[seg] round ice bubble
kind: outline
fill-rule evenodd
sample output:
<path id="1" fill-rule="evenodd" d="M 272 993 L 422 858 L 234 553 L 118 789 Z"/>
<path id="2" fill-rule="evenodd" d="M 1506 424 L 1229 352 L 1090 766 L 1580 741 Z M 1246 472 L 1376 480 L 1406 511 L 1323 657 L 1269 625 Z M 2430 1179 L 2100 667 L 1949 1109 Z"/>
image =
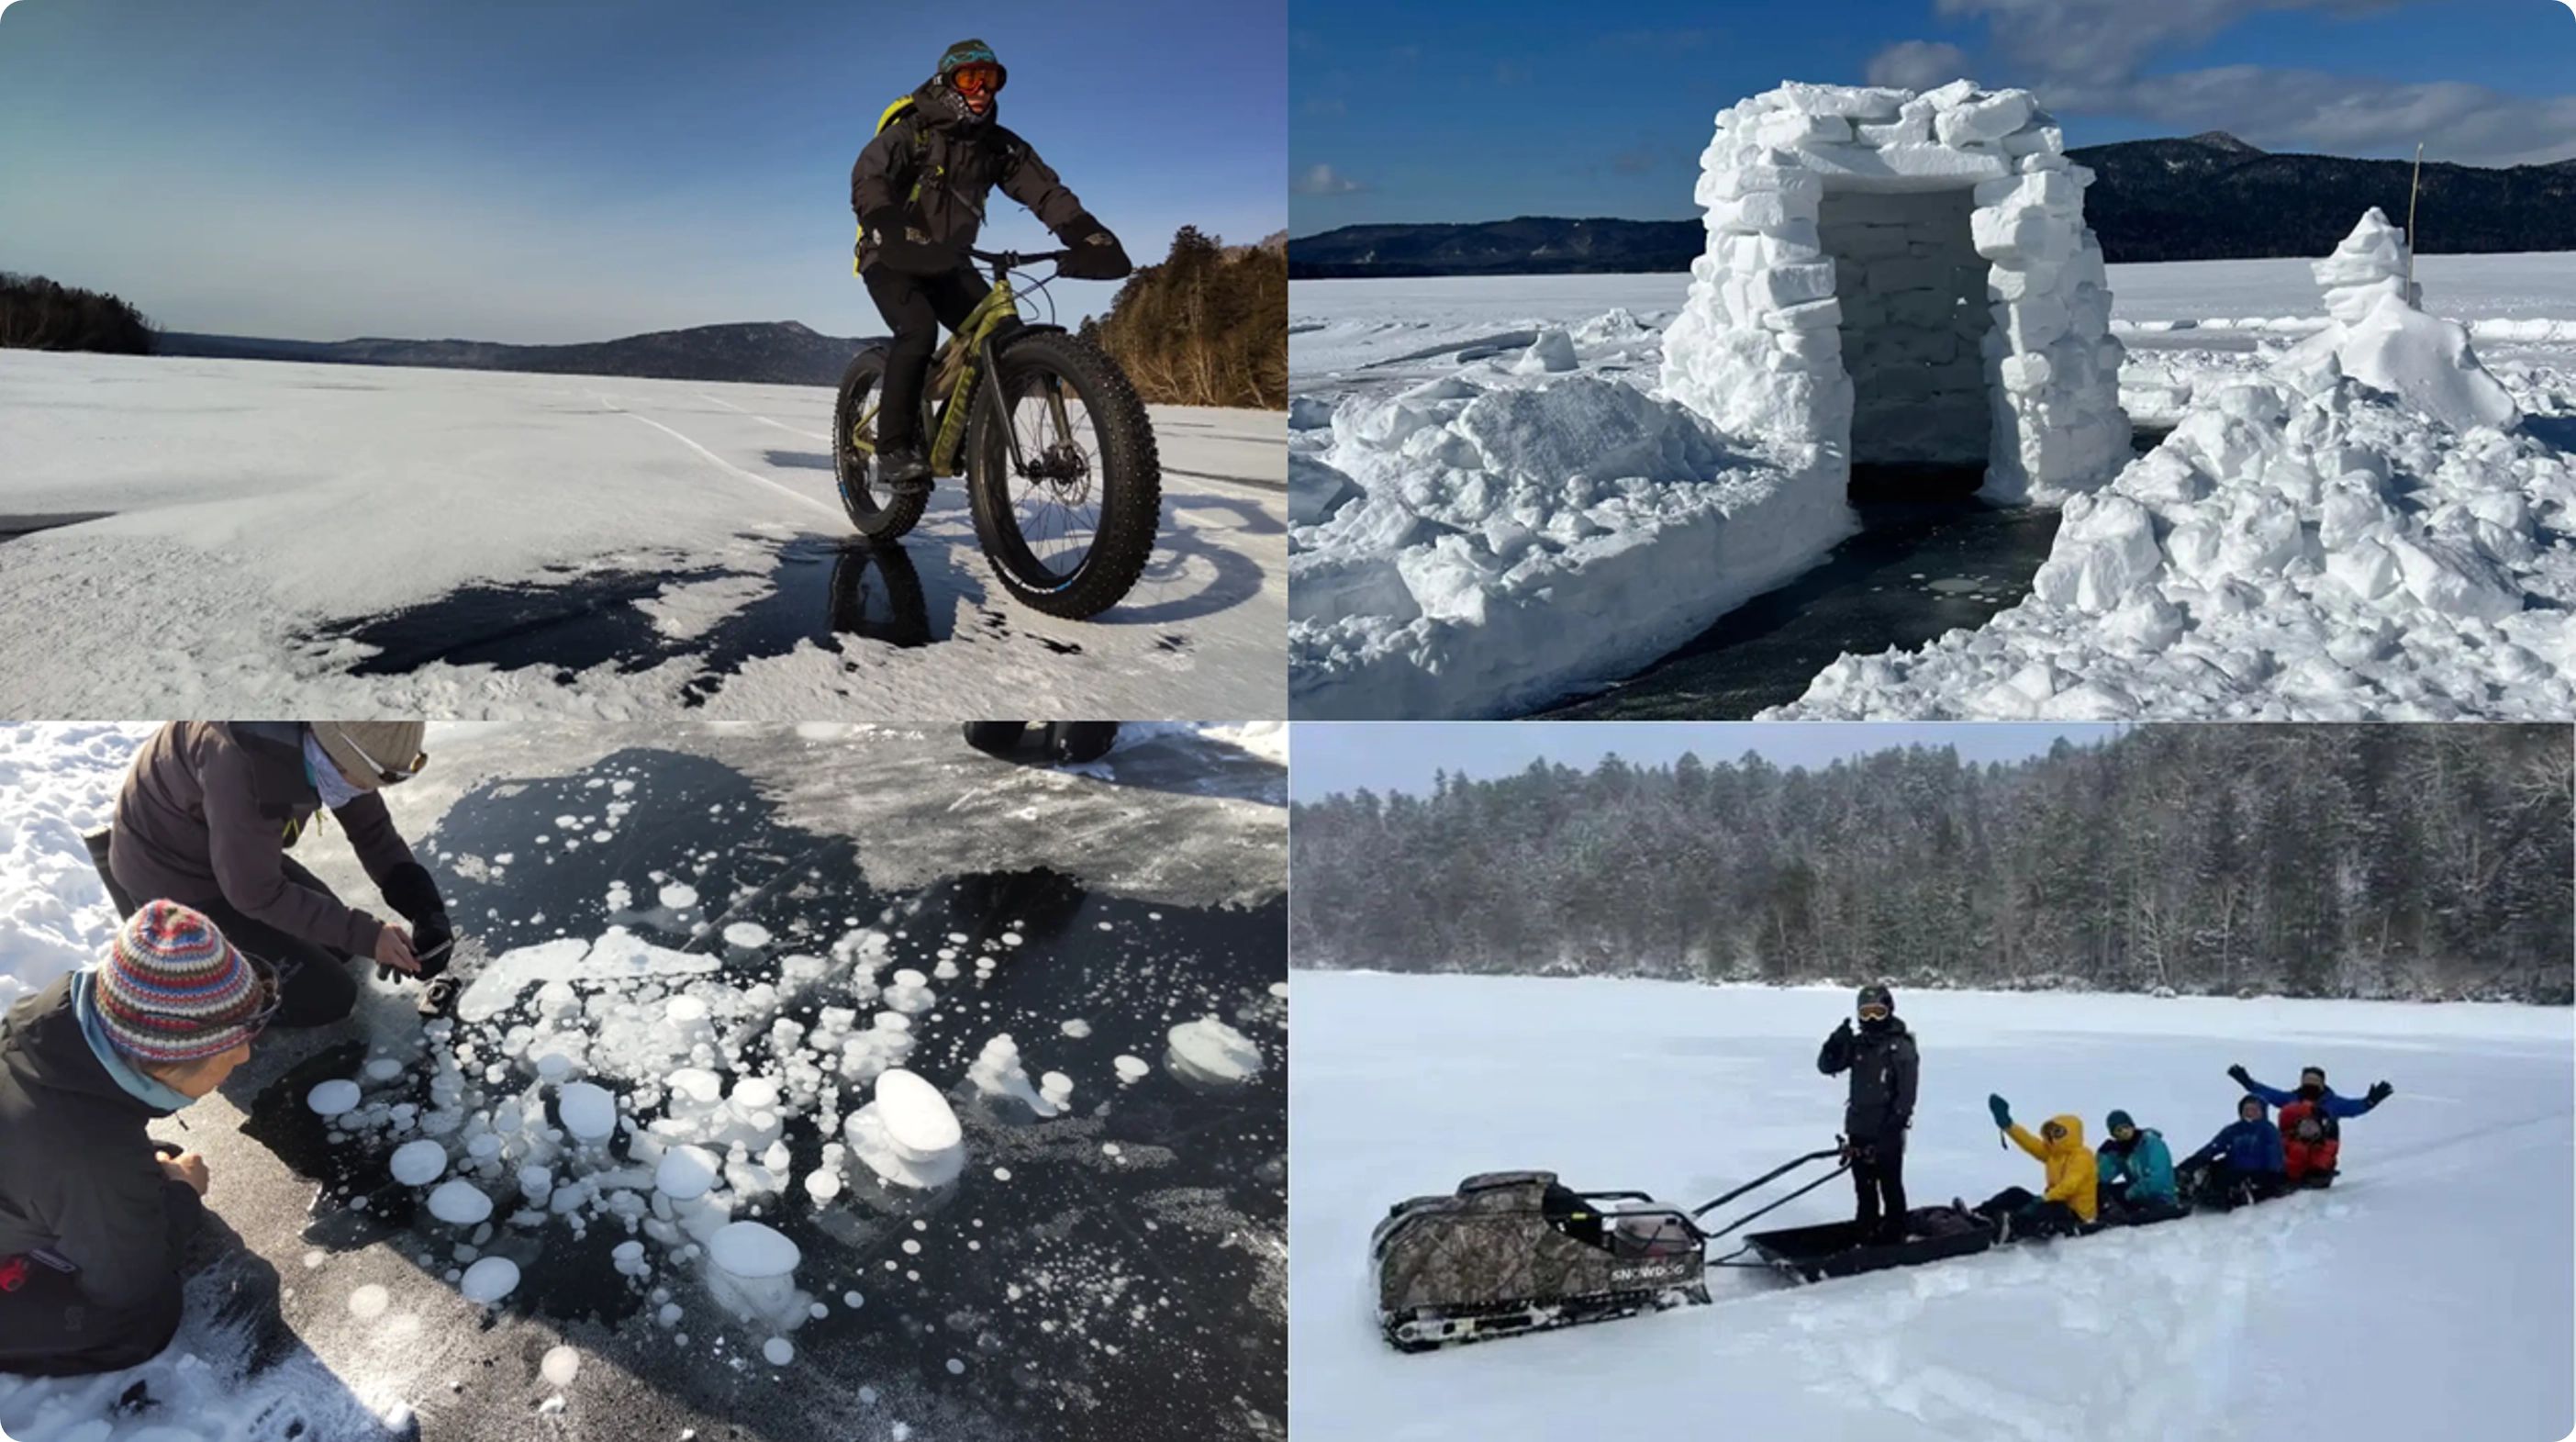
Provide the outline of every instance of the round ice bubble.
<path id="1" fill-rule="evenodd" d="M 1263 1061 L 1258 1047 L 1238 1031 L 1211 1015 L 1171 1028 L 1167 1036 L 1176 1071 L 1190 1078 L 1230 1083 L 1245 1081 L 1260 1071 Z"/>
<path id="2" fill-rule="evenodd" d="M 754 950 L 767 946 L 771 939 L 771 934 L 766 928 L 756 923 L 744 921 L 728 924 L 723 930 L 723 938 L 728 945 L 739 949 Z"/>
<path id="3" fill-rule="evenodd" d="M 361 1098 L 361 1089 L 355 1081 L 344 1079 L 334 1079 L 317 1084 L 308 1094 L 307 1103 L 311 1110 L 324 1117 L 334 1117 L 344 1114 L 357 1106 Z"/>
<path id="4" fill-rule="evenodd" d="M 390 1171 L 396 1181 L 409 1186 L 427 1185 L 443 1174 L 448 1164 L 448 1156 L 442 1144 L 436 1141 L 423 1139 L 406 1143 L 394 1151 L 389 1160 Z"/>
<path id="5" fill-rule="evenodd" d="M 962 1129 L 944 1094 L 914 1072 L 898 1068 L 883 1073 L 875 1083 L 874 1102 L 892 1140 L 910 1152 L 927 1155 L 953 1148 L 962 1141 Z"/>
<path id="6" fill-rule="evenodd" d="M 684 884 L 674 883 L 664 885 L 659 889 L 658 898 L 663 907 L 676 911 L 686 910 L 697 905 L 698 895 L 694 888 Z"/>
<path id="7" fill-rule="evenodd" d="M 540 1373 L 548 1383 L 559 1388 L 569 1386 L 578 1374 L 582 1361 L 582 1355 L 573 1347 L 560 1345 L 549 1350 L 541 1361 Z"/>
<path id="8" fill-rule="evenodd" d="M 777 1231 L 759 1222 L 737 1221 L 720 1228 L 707 1243 L 709 1255 L 718 1268 L 735 1276 L 756 1279 L 791 1275 L 801 1260 L 801 1251 L 793 1241 Z"/>
<path id="9" fill-rule="evenodd" d="M 709 1191 L 722 1171 L 723 1160 L 713 1152 L 701 1147 L 685 1145 L 673 1148 L 664 1155 L 657 1168 L 655 1183 L 657 1190 L 674 1201 L 693 1201 Z"/>
<path id="10" fill-rule="evenodd" d="M 427 1200 L 428 1209 L 435 1218 L 450 1225 L 467 1226 L 477 1225 L 488 1219 L 493 1209 L 490 1198 L 478 1188 L 461 1179 L 451 1179 L 434 1189 Z"/>
<path id="11" fill-rule="evenodd" d="M 460 1291 L 467 1301 L 486 1305 L 497 1302 L 511 1293 L 519 1283 L 521 1274 L 518 1264 L 504 1257 L 488 1256 L 479 1259 L 467 1268 L 460 1283 Z"/>
<path id="12" fill-rule="evenodd" d="M 592 1083 L 576 1082 L 564 1086 L 559 1095 L 559 1109 L 563 1125 L 579 1140 L 594 1142 L 605 1138 L 615 1129 L 617 1118 L 616 1101 L 610 1093 Z"/>
<path id="13" fill-rule="evenodd" d="M 784 1367 L 793 1362 L 795 1351 L 793 1345 L 783 1338 L 771 1337 L 763 1345 L 763 1355 L 770 1365 Z"/>

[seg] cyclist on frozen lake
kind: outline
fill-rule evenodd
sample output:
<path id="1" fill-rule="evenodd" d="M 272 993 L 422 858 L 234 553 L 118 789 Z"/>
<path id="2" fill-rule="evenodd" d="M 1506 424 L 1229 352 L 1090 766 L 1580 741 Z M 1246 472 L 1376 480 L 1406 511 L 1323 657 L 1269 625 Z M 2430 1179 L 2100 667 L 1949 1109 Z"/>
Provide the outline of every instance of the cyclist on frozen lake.
<path id="1" fill-rule="evenodd" d="M 851 172 L 851 197 L 859 224 L 856 265 L 892 333 L 878 421 L 881 480 L 892 491 L 925 492 L 932 485 L 925 438 L 918 433 L 922 391 L 940 327 L 962 325 L 988 289 L 966 256 L 984 220 L 986 199 L 995 185 L 1026 207 L 1074 253 L 1059 266 L 1067 278 L 1108 280 L 1123 277 L 1133 268 L 1117 238 L 1093 216 L 1024 139 L 998 123 L 997 95 L 1008 75 L 989 46 L 970 38 L 947 48 L 935 76 L 887 109 Z"/>

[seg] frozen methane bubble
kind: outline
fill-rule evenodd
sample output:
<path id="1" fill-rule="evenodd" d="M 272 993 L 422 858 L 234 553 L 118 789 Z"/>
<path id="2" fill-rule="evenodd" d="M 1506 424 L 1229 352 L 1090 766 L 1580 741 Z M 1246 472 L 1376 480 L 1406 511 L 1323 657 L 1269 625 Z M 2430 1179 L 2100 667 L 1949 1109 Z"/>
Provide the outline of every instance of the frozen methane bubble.
<path id="1" fill-rule="evenodd" d="M 763 1345 L 763 1356 L 771 1365 L 783 1367 L 789 1365 L 794 1360 L 795 1350 L 792 1344 L 783 1338 L 771 1337 Z"/>
<path id="2" fill-rule="evenodd" d="M 683 911 L 696 906 L 699 898 L 695 889 L 685 884 L 672 883 L 661 886 L 657 895 L 662 906 L 674 911 Z"/>
<path id="3" fill-rule="evenodd" d="M 518 1265 L 505 1257 L 487 1256 L 478 1259 L 466 1269 L 460 1283 L 460 1293 L 470 1302 L 487 1305 L 500 1301 L 518 1287 L 521 1275 Z"/>
<path id="4" fill-rule="evenodd" d="M 706 1244 L 708 1290 L 715 1301 L 746 1323 L 763 1323 L 789 1331 L 809 1317 L 811 1298 L 795 1290 L 794 1273 L 801 1260 L 801 1251 L 792 1240 L 762 1223 L 738 1220 L 715 1231 Z"/>
<path id="5" fill-rule="evenodd" d="M 403 1067 L 399 1060 L 389 1057 L 380 1057 L 370 1060 L 365 1067 L 365 1073 L 371 1080 L 388 1081 L 400 1075 Z"/>
<path id="6" fill-rule="evenodd" d="M 1128 1054 L 1121 1054 L 1114 1058 L 1113 1064 L 1117 1075 L 1122 1084 L 1129 1084 L 1142 1079 L 1151 1072 L 1150 1064 L 1138 1057 Z"/>
<path id="7" fill-rule="evenodd" d="M 614 1097 L 604 1089 L 587 1082 L 574 1082 L 563 1087 L 559 1097 L 559 1108 L 564 1127 L 581 1142 L 597 1142 L 609 1136 L 617 1125 L 617 1110 Z"/>
<path id="8" fill-rule="evenodd" d="M 568 1345 L 558 1345 L 545 1353 L 540 1366 L 541 1376 L 551 1385 L 558 1388 L 569 1387 L 576 1377 L 582 1364 L 582 1357 L 578 1350 Z"/>
<path id="9" fill-rule="evenodd" d="M 765 928 L 755 922 L 733 922 L 724 928 L 722 935 L 727 945 L 740 949 L 754 950 L 768 946 L 772 934 Z"/>
<path id="10" fill-rule="evenodd" d="M 441 1184 L 431 1192 L 427 1200 L 428 1209 L 437 1220 L 455 1226 L 474 1226 L 486 1221 L 492 1213 L 493 1205 L 488 1196 L 474 1185 L 461 1179 L 452 1179 Z"/>
<path id="11" fill-rule="evenodd" d="M 1244 1082 L 1259 1072 L 1264 1062 L 1256 1044 L 1212 1014 L 1170 1029 L 1168 1059 L 1176 1075 L 1188 1080 L 1229 1084 Z"/>
<path id="12" fill-rule="evenodd" d="M 723 1169 L 723 1159 L 710 1150 L 693 1145 L 683 1145 L 671 1149 L 664 1154 L 657 1168 L 655 1180 L 656 1189 L 674 1201 L 691 1201 L 703 1196 L 714 1186 Z"/>
<path id="13" fill-rule="evenodd" d="M 1053 1117 L 1062 1110 L 1063 1100 L 1051 1094 L 1044 1095 L 1030 1083 L 1014 1040 L 1008 1033 L 998 1033 L 990 1038 L 969 1068 L 969 1080 L 986 1096 L 1015 1098 L 1032 1109 L 1040 1118 Z M 1064 1090 L 1069 1094 L 1069 1080 Z"/>
<path id="14" fill-rule="evenodd" d="M 406 1143 L 395 1150 L 389 1160 L 389 1170 L 396 1181 L 408 1186 L 423 1186 L 435 1180 L 444 1173 L 448 1164 L 448 1156 L 443 1145 L 435 1140 L 422 1139 Z"/>
<path id="15" fill-rule="evenodd" d="M 354 1109 L 360 1103 L 362 1092 L 357 1082 L 345 1079 L 333 1079 L 321 1083 L 312 1088 L 307 1097 L 307 1105 L 314 1112 L 325 1117 L 337 1117 Z"/>
<path id="16" fill-rule="evenodd" d="M 853 1154 L 880 1178 L 896 1185 L 920 1189 L 936 1188 L 956 1179 L 966 1160 L 961 1127 L 945 1096 L 913 1072 L 898 1068 L 887 1071 L 876 1079 L 873 1099 L 847 1120 L 843 1132 Z"/>

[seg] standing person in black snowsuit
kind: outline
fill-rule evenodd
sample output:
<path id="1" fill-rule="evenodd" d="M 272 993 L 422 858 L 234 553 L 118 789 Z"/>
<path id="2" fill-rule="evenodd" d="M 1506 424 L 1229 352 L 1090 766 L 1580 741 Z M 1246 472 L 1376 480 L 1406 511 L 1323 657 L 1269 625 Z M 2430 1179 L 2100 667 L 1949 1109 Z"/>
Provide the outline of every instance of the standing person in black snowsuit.
<path id="1" fill-rule="evenodd" d="M 854 164 L 850 193 L 859 224 L 858 263 L 862 279 L 893 332 L 876 422 L 882 481 L 890 490 L 925 492 L 931 488 L 926 439 L 919 431 L 922 391 L 941 325 L 959 328 L 988 291 L 966 252 L 975 242 L 994 186 L 1026 207 L 1073 253 L 1058 268 L 1068 278 L 1115 280 L 1133 268 L 1117 238 L 1090 213 L 1024 139 L 998 124 L 997 94 L 1008 75 L 989 46 L 972 38 L 948 47 L 935 75 L 898 103 Z"/>
<path id="2" fill-rule="evenodd" d="M 1856 1225 L 1864 1242 L 1903 1241 L 1907 1208 L 1902 1177 L 1904 1142 L 1917 1094 L 1918 1048 L 1906 1025 L 1893 1014 L 1892 993 L 1883 985 L 1863 986 L 1857 997 L 1858 1031 L 1848 1019 L 1826 1038 L 1818 1057 L 1818 1069 L 1825 1075 L 1851 1074 L 1844 1129 L 1857 1196 Z"/>

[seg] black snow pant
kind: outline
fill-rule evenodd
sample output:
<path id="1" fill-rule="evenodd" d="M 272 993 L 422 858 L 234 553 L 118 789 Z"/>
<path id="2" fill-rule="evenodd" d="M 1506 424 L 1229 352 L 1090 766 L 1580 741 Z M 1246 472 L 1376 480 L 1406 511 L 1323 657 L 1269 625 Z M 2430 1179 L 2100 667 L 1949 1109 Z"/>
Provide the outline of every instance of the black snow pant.
<path id="1" fill-rule="evenodd" d="M 2291 1187 L 2284 1173 L 2241 1171 L 2225 1160 L 2209 1162 L 2188 1191 L 2195 1205 L 2227 1210 L 2249 1202 L 2266 1200 L 2279 1196 Z"/>
<path id="2" fill-rule="evenodd" d="M 867 266 L 861 278 L 893 333 L 879 405 L 878 440 L 880 452 L 925 447 L 929 438 L 919 434 L 923 389 L 942 325 L 952 330 L 960 328 L 991 287 L 972 269 L 964 266 L 941 276 L 925 277 L 899 273 L 880 263 Z"/>
<path id="3" fill-rule="evenodd" d="M 2006 1188 L 1971 1210 L 1995 1223 L 2010 1222 L 2007 1237 L 2070 1234 L 2082 1228 L 2080 1214 L 2064 1202 L 2042 1200 L 2027 1189 L 2015 1186 Z"/>
<path id="4" fill-rule="evenodd" d="M 1907 1206 L 1902 1177 L 1904 1136 L 1900 1131 L 1889 1138 L 1853 1141 L 1851 1173 L 1857 1197 L 1856 1226 L 1864 1241 L 1903 1241 Z"/>
<path id="5" fill-rule="evenodd" d="M 348 966 L 349 956 L 338 950 L 289 934 L 244 915 L 219 896 L 211 899 L 174 898 L 206 915 L 235 947 L 273 968 L 281 988 L 281 1007 L 270 1025 L 289 1029 L 328 1025 L 348 1016 L 354 1007 L 360 982 Z M 140 906 L 115 879 L 108 863 L 108 831 L 85 838 L 98 873 L 120 917 L 131 917 Z M 329 894 L 330 889 L 292 859 L 281 860 L 287 881 Z"/>
<path id="6" fill-rule="evenodd" d="M 0 1375 L 73 1376 L 121 1370 L 149 1360 L 164 1350 L 179 1327 L 183 1310 L 181 1277 L 175 1269 L 141 1302 L 118 1308 L 102 1307 L 84 1295 L 74 1276 L 33 1257 L 25 1259 L 23 1279 L 17 1290 L 0 1292 Z M 171 1256 L 182 1256 L 204 1214 L 193 1196 L 170 1199 Z M 185 1184 L 173 1181 L 169 1185 L 186 1192 Z"/>

